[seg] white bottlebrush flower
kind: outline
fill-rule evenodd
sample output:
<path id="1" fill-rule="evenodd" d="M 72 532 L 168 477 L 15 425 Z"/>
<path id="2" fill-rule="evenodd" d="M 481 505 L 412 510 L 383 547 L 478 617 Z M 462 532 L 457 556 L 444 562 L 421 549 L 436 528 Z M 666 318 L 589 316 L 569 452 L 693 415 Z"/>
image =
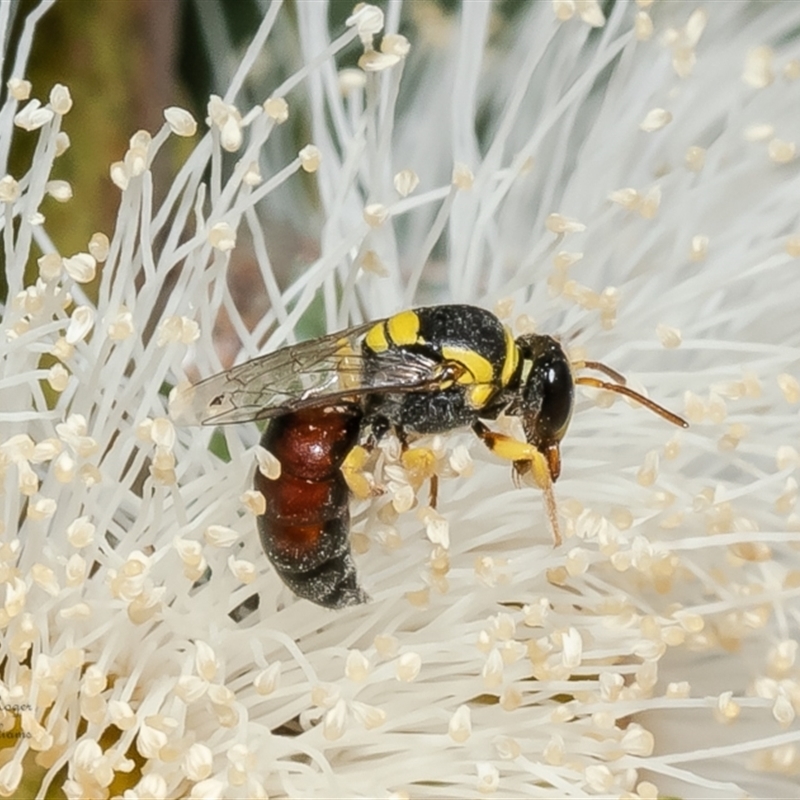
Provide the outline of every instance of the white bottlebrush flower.
<path id="1" fill-rule="evenodd" d="M 134 132 L 128 153 L 108 170 L 122 197 L 117 228 L 86 243 L 86 264 L 73 263 L 39 214 L 71 103 L 67 87 L 26 86 L 24 71 L 33 26 L 24 28 L 0 121 L 4 266 L 9 292 L 0 312 L 0 722 L 0 797 L 63 789 L 68 797 L 104 797 L 111 786 L 126 797 L 431 797 L 454 796 L 773 797 L 794 795 L 800 760 L 798 625 L 800 517 L 795 510 L 800 447 L 796 119 L 800 89 L 800 5 L 715 1 L 696 11 L 684 3 L 600 3 L 583 0 L 513 5 L 466 2 L 452 15 L 422 0 L 357 10 L 346 28 L 329 31 L 326 4 L 302 0 L 287 11 L 273 3 L 225 94 L 210 101 L 207 123 L 171 186 L 154 193 L 152 166 L 168 136 L 194 134 L 194 117 L 173 107 L 159 132 Z M 506 468 L 466 434 L 428 444 L 441 479 L 436 513 L 426 509 L 427 472 L 403 467 L 392 439 L 354 467 L 353 550 L 370 603 L 332 613 L 292 597 L 261 554 L 253 518 L 258 432 L 254 423 L 220 429 L 175 427 L 167 419 L 167 386 L 221 370 L 212 330 L 223 308 L 241 341 L 240 360 L 305 337 L 422 304 L 457 301 L 495 308 L 515 330 L 559 333 L 575 360 L 603 360 L 693 423 L 685 432 L 648 413 L 594 389 L 583 392 L 563 448 L 563 474 L 555 487 L 565 542 L 554 550 L 541 495 L 531 485 L 515 489 Z M 259 215 L 265 207 L 288 215 L 319 243 L 319 254 L 284 292 L 276 279 Z M 245 78 L 263 46 L 284 40 L 295 19 L 302 62 L 292 76 L 249 99 Z M 228 283 L 228 267 L 243 258 L 257 265 L 268 299 L 262 320 L 246 322 Z M 338 54 L 349 46 L 390 58 L 358 79 L 337 80 Z M 7 161 L 12 137 L 36 137 L 40 146 L 27 174 L 12 175 Z M 307 117 L 302 141 L 264 147 L 289 109 Z M 88 296 L 82 281 L 97 267 L 98 301 Z M 319 196 L 312 214 L 303 187 L 314 183 Z M 42 278 L 31 282 L 30 266 L 41 256 Z M 381 23 L 390 43 L 374 50 Z"/>

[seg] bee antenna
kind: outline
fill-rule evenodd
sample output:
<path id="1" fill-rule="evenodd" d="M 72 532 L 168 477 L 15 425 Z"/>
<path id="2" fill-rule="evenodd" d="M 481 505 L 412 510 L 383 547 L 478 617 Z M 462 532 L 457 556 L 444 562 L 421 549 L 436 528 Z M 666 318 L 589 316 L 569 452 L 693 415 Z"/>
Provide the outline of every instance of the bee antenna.
<path id="1" fill-rule="evenodd" d="M 687 421 L 641 394 L 624 385 L 625 379 L 613 370 L 597 362 L 583 362 L 583 367 L 597 369 L 612 377 L 617 376 L 622 379 L 620 383 L 611 383 L 594 378 L 582 376 L 575 378 L 575 384 L 589 386 L 594 388 L 603 389 L 631 398 L 669 422 L 679 427 L 688 428 L 689 426 Z"/>
<path id="2" fill-rule="evenodd" d="M 602 362 L 592 361 L 582 361 L 575 364 L 576 368 L 581 369 L 589 369 L 600 372 L 609 377 L 617 383 L 624 386 L 627 382 L 624 376 L 612 368 Z"/>

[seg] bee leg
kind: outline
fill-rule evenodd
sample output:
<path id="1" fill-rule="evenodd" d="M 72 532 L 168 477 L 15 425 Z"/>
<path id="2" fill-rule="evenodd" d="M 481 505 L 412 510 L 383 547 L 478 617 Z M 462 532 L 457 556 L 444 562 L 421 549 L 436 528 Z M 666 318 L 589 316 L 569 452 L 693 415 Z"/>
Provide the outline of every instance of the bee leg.
<path id="1" fill-rule="evenodd" d="M 390 421 L 385 417 L 381 415 L 375 415 L 369 419 L 370 432 L 364 446 L 370 452 L 375 449 L 378 443 L 385 435 L 391 431 L 393 427 Z"/>
<path id="2" fill-rule="evenodd" d="M 428 447 L 417 447 L 411 448 L 405 440 L 405 436 L 401 436 L 401 443 L 402 447 L 401 462 L 403 466 L 407 471 L 409 480 L 416 492 L 427 479 L 429 482 L 429 504 L 431 508 L 436 508 L 438 497 L 438 476 L 436 472 L 436 456 L 433 450 Z"/>
<path id="3" fill-rule="evenodd" d="M 386 417 L 382 415 L 375 415 L 369 419 L 370 432 L 364 446 L 371 452 L 377 445 L 388 433 L 393 432 L 397 437 L 401 446 L 401 452 L 405 452 L 409 449 L 408 436 L 405 431 L 401 426 L 394 424 Z"/>
<path id="4" fill-rule="evenodd" d="M 372 496 L 382 493 L 378 487 L 373 487 L 364 473 L 364 469 L 368 460 L 370 452 L 365 446 L 355 445 L 344 459 L 340 467 L 342 475 L 351 493 L 359 499 L 366 499 Z"/>
<path id="5" fill-rule="evenodd" d="M 395 434 L 400 442 L 401 448 L 401 452 L 405 453 L 409 448 L 408 436 L 406 432 L 403 428 L 399 426 L 395 426 Z"/>
<path id="6" fill-rule="evenodd" d="M 501 458 L 514 462 L 525 462 L 530 464 L 537 484 L 541 486 L 542 482 L 539 477 L 539 472 L 545 471 L 549 473 L 546 460 L 541 452 L 533 445 L 513 438 L 504 434 L 493 431 L 480 421 L 476 421 L 472 427 L 473 431 L 494 454 Z M 518 467 L 517 472 L 523 472 Z"/>
<path id="7" fill-rule="evenodd" d="M 475 433 L 494 454 L 513 463 L 515 484 L 519 485 L 519 479 L 525 474 L 530 471 L 535 482 L 542 490 L 545 496 L 545 503 L 555 545 L 560 545 L 562 540 L 557 514 L 557 509 L 553 489 L 553 484 L 547 459 L 539 450 L 529 443 L 520 441 L 506 435 L 493 431 L 480 421 L 476 421 L 471 428 Z"/>

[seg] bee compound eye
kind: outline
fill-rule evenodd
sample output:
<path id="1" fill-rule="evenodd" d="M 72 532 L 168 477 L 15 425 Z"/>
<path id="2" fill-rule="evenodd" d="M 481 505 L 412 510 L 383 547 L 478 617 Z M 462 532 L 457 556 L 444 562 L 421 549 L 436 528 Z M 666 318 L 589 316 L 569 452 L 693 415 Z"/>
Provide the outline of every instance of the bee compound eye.
<path id="1" fill-rule="evenodd" d="M 553 340 L 551 345 L 534 357 L 524 392 L 524 403 L 532 421 L 533 430 L 526 431 L 531 441 L 545 446 L 560 441 L 565 433 L 572 415 L 574 400 L 574 383 L 568 359 L 558 343 Z"/>
<path id="2" fill-rule="evenodd" d="M 574 391 L 572 375 L 568 364 L 565 359 L 555 358 L 545 368 L 546 373 L 543 383 L 544 393 L 542 407 L 542 419 L 547 425 L 552 435 L 560 439 L 571 418 L 574 398 Z"/>

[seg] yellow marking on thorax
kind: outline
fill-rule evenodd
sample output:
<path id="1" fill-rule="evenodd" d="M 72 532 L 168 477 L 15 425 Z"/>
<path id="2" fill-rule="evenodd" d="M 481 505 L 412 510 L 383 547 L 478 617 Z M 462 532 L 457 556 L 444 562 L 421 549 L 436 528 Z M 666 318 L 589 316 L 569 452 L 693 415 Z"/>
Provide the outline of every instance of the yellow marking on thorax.
<path id="1" fill-rule="evenodd" d="M 476 384 L 469 388 L 466 396 L 468 404 L 474 409 L 481 409 L 488 403 L 495 391 L 495 387 L 491 384 Z"/>
<path id="2" fill-rule="evenodd" d="M 386 335 L 384 322 L 380 322 L 373 326 L 368 332 L 364 340 L 367 347 L 374 353 L 380 353 L 385 351 L 389 348 L 389 344 Z"/>
<path id="3" fill-rule="evenodd" d="M 443 390 L 448 389 L 453 386 L 456 382 L 452 372 L 452 364 L 439 364 L 434 369 L 434 378 L 438 390 Z"/>
<path id="4" fill-rule="evenodd" d="M 492 384 L 494 380 L 494 370 L 492 364 L 481 355 L 473 350 L 452 346 L 443 346 L 442 351 L 443 359 L 456 362 L 464 366 L 467 371 L 458 378 L 458 383 L 467 385 L 472 384 Z"/>
<path id="5" fill-rule="evenodd" d="M 419 335 L 420 320 L 416 312 L 408 310 L 399 313 L 389 318 L 386 322 L 386 326 L 389 338 L 394 344 L 400 346 L 416 344 L 421 342 Z"/>
<path id="6" fill-rule="evenodd" d="M 506 349 L 506 355 L 501 374 L 501 386 L 506 388 L 517 368 L 519 360 L 519 351 L 511 331 L 507 326 L 504 325 Z"/>

